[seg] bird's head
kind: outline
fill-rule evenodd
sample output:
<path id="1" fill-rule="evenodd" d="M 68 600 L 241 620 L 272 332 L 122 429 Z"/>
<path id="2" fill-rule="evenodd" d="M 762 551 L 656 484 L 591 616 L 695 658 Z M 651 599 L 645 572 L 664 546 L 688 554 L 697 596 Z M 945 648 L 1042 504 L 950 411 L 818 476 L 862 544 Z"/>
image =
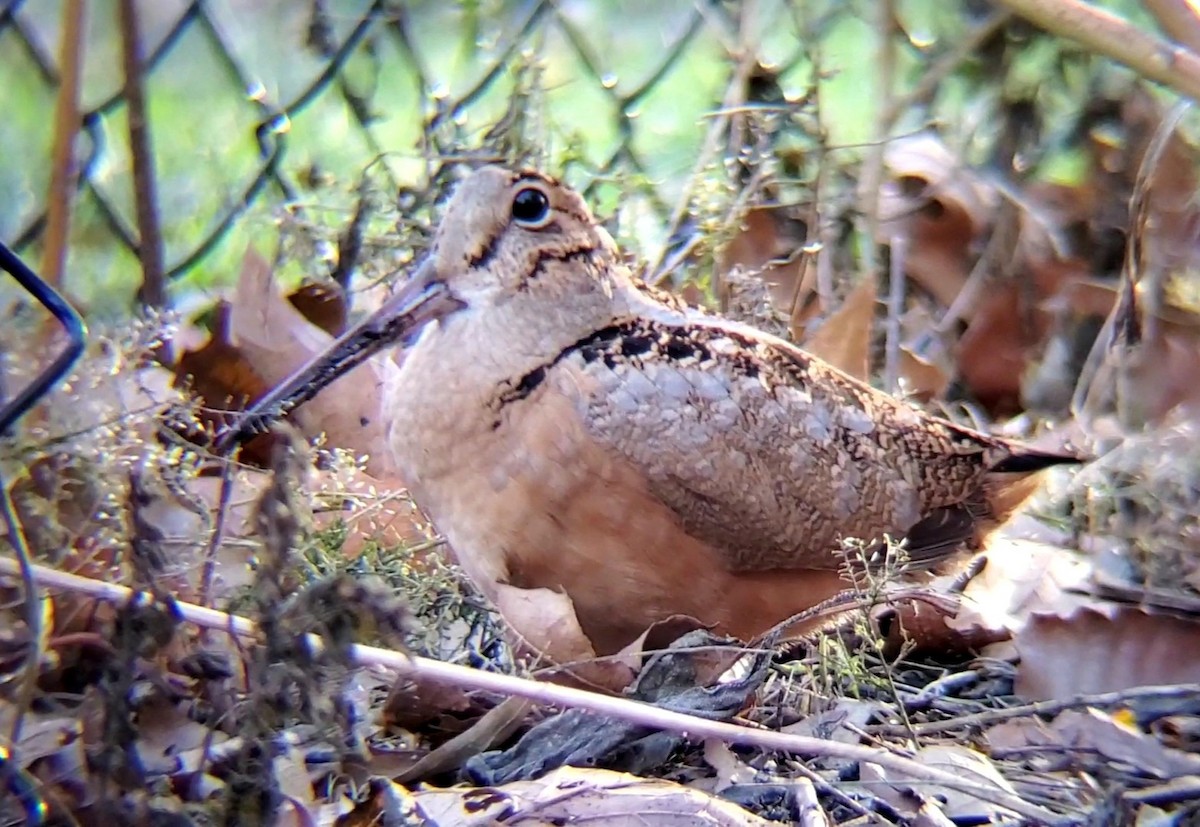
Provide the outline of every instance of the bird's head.
<path id="1" fill-rule="evenodd" d="M 324 387 L 383 348 L 413 338 L 429 324 L 471 324 L 486 318 L 492 331 L 505 324 L 562 329 L 567 319 L 582 320 L 608 312 L 618 252 L 612 238 L 596 221 L 579 194 L 542 173 L 489 166 L 478 169 L 461 182 L 446 207 L 428 256 L 398 290 L 375 312 L 342 335 L 330 347 L 248 410 L 239 422 L 218 438 L 217 448 L 227 448 L 276 417 L 282 416 L 314 397 Z"/>

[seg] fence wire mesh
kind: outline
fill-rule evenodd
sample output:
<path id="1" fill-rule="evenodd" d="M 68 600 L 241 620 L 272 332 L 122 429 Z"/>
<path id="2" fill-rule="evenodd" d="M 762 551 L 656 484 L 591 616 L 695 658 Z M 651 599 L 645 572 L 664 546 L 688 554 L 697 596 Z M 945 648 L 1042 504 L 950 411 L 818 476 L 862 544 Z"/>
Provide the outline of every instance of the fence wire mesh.
<path id="1" fill-rule="evenodd" d="M 126 312 L 138 298 L 150 305 L 168 303 L 189 276 L 201 285 L 228 282 L 241 250 L 286 203 L 291 215 L 322 216 L 329 224 L 352 223 L 364 169 L 405 208 L 404 193 L 437 191 L 452 160 L 493 158 L 548 164 L 580 184 L 648 248 L 662 249 L 685 228 L 685 204 L 696 199 L 694 170 L 753 153 L 773 129 L 735 134 L 727 111 L 753 103 L 769 117 L 800 112 L 813 71 L 800 44 L 820 23 L 815 12 L 784 4 L 573 2 L 554 0 L 465 3 L 323 0 L 305 2 L 73 0 L 58 3 L 11 0 L 0 11 L 0 81 L 7 91 L 10 118 L 0 121 L 0 192 L 9 193 L 0 212 L 0 239 L 28 258 L 46 245 L 51 217 L 52 146 L 64 126 L 56 111 L 75 61 L 81 66 L 80 131 L 70 156 L 78 198 L 72 209 L 64 289 L 94 312 Z M 78 35 L 68 25 L 77 4 L 84 7 Z"/>

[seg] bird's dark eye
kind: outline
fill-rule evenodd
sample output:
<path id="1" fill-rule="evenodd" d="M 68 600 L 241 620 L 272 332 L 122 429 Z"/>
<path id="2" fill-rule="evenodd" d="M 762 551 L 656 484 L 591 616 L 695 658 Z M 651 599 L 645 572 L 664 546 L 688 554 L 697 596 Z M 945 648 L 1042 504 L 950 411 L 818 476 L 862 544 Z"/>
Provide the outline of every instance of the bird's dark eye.
<path id="1" fill-rule="evenodd" d="M 546 225 L 549 221 L 551 213 L 549 201 L 545 193 L 538 188 L 527 187 L 518 191 L 513 198 L 512 209 L 513 219 L 519 224 L 528 228 L 536 229 Z"/>

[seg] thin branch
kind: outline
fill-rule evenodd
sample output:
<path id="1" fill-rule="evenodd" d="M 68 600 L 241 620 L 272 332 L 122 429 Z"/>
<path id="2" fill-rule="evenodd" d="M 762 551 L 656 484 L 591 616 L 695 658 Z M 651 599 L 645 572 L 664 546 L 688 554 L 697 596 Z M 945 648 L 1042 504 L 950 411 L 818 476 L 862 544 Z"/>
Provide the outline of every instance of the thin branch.
<path id="1" fill-rule="evenodd" d="M 958 790 L 1042 824 L 1070 823 L 1068 819 L 1030 803 L 1000 788 L 970 783 L 958 776 L 885 750 L 714 721 L 631 700 L 477 669 L 363 645 L 354 645 L 349 655 L 358 666 L 384 666 L 406 675 L 415 675 L 468 689 L 526 698 L 544 705 L 581 709 L 658 730 L 670 731 L 695 740 L 711 738 L 730 743 L 808 756 L 870 762 L 907 777 L 906 784 L 925 783 Z M 37 584 L 46 589 L 64 589 L 115 602 L 126 602 L 137 594 L 123 585 L 94 580 L 36 565 L 33 572 Z M 182 619 L 208 629 L 223 630 L 246 638 L 258 635 L 257 625 L 250 619 L 179 601 L 174 605 Z M 18 576 L 20 567 L 16 559 L 0 556 L 0 575 Z M 324 645 L 318 635 L 307 634 L 306 643 L 318 652 Z"/>
<path id="2" fill-rule="evenodd" d="M 1200 100 L 1200 56 L 1186 48 L 1141 30 L 1123 18 L 1079 0 L 995 0 L 1001 5 L 1053 34 L 1074 40 L 1089 50 L 1117 61 L 1144 77 L 1163 84 L 1192 99 Z"/>
<path id="3" fill-rule="evenodd" d="M 79 100 L 83 61 L 86 0 L 67 0 L 62 14 L 63 26 L 60 47 L 61 80 L 56 101 L 50 187 L 48 197 L 48 220 L 40 272 L 43 279 L 54 288 L 61 289 L 68 241 L 71 207 L 78 172 L 74 157 L 74 146 L 81 124 Z"/>
<path id="4" fill-rule="evenodd" d="M 1012 12 L 996 10 L 945 53 L 941 55 L 923 70 L 916 83 L 902 94 L 895 96 L 885 108 L 881 120 L 885 123 L 894 124 L 899 117 L 913 107 L 929 100 L 936 92 L 941 84 L 966 61 L 978 53 L 981 47 L 1011 20 Z"/>
<path id="5" fill-rule="evenodd" d="M 124 78 L 124 95 L 127 102 L 127 115 L 135 201 L 139 237 L 137 251 L 142 268 L 142 284 L 138 292 L 139 304 L 161 309 L 167 304 L 161 234 L 150 133 L 144 94 L 140 22 L 134 0 L 118 0 L 118 17 L 122 38 Z"/>
<path id="6" fill-rule="evenodd" d="M 1195 53 L 1200 54 L 1200 17 L 1195 6 L 1186 0 L 1144 0 L 1144 6 L 1151 13 L 1167 36 Z"/>
<path id="7" fill-rule="evenodd" d="M 900 383 L 901 321 L 905 308 L 907 250 L 909 245 L 908 235 L 898 234 L 889 239 L 890 256 L 888 261 L 889 265 L 887 312 L 885 327 L 885 352 L 883 376 L 884 388 L 888 393 L 897 394 L 901 392 Z"/>
<path id="8" fill-rule="evenodd" d="M 1185 777 L 1172 779 L 1163 784 L 1138 790 L 1128 790 L 1122 794 L 1122 798 L 1131 804 L 1144 805 L 1162 806 L 1200 799 L 1200 779 L 1194 776 Z"/>
<path id="9" fill-rule="evenodd" d="M 729 127 L 735 113 L 739 111 L 746 99 L 748 81 L 758 62 L 758 57 L 744 25 L 746 12 L 743 8 L 738 44 L 729 56 L 733 65 L 721 105 L 711 118 L 703 142 L 684 189 L 677 200 L 668 223 L 667 237 L 675 234 L 688 214 L 695 189 L 705 170 L 717 157 L 722 146 L 721 136 Z M 657 285 L 667 282 L 673 274 L 662 267 L 669 251 L 665 246 L 647 269 L 651 282 Z"/>
<path id="10" fill-rule="evenodd" d="M 895 40 L 899 31 L 894 0 L 883 0 L 876 5 L 875 35 L 877 41 L 875 59 L 878 67 L 875 76 L 878 80 L 876 115 L 872 146 L 864 157 L 860 182 L 860 217 L 857 223 L 862 237 L 861 271 L 860 278 L 869 280 L 877 286 L 877 296 L 885 292 L 880 289 L 882 274 L 879 259 L 879 213 L 880 193 L 884 176 L 884 159 L 897 112 L 892 102 L 895 96 L 896 54 Z M 884 376 L 884 388 L 890 393 L 896 392 L 898 383 L 897 375 Z M 896 355 L 892 362 L 898 366 L 898 334 L 888 346 Z M 898 316 L 894 326 L 899 329 Z M 893 310 L 889 301 L 889 313 Z"/>
<path id="11" fill-rule="evenodd" d="M 1043 701 L 1009 708 L 988 710 L 945 720 L 917 723 L 912 726 L 912 732 L 919 736 L 959 729 L 977 729 L 1017 718 L 1040 716 L 1052 716 L 1067 710 L 1083 707 L 1109 708 L 1118 707 L 1136 707 L 1139 701 L 1160 702 L 1169 700 L 1194 701 L 1200 694 L 1200 684 L 1182 684 L 1170 686 L 1156 686 L 1140 687 L 1107 693 L 1075 696 L 1071 698 Z M 890 724 L 870 728 L 872 732 L 884 735 L 911 735 L 908 729 L 900 725 Z"/>

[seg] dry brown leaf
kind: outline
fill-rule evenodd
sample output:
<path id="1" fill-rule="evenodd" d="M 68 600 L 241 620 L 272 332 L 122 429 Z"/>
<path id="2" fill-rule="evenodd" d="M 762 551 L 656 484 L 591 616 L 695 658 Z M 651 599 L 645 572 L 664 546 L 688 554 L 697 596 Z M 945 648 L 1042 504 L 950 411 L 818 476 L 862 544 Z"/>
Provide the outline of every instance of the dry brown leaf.
<path id="1" fill-rule="evenodd" d="M 1197 153 L 1177 127 L 1168 137 L 1151 171 L 1144 196 L 1148 214 L 1144 226 L 1137 229 L 1156 266 L 1172 269 L 1190 264 L 1196 233 Z M 1112 128 L 1095 130 L 1090 134 L 1091 165 L 1089 180 L 1100 189 L 1099 202 L 1116 205 L 1123 226 L 1126 216 L 1124 211 L 1148 151 L 1159 135 L 1165 120 L 1164 105 L 1141 83 L 1134 85 L 1121 96 L 1119 104 L 1119 137 L 1114 139 Z"/>
<path id="2" fill-rule="evenodd" d="M 1018 695 L 1031 700 L 1062 699 L 1085 693 L 1111 692 L 1145 685 L 1164 685 L 1200 682 L 1200 622 L 1161 613 L 1152 613 L 1138 607 L 1097 604 L 1081 607 L 1066 614 L 1036 614 L 1013 638 L 1021 658 L 1017 673 L 1015 690 Z"/>
<path id="3" fill-rule="evenodd" d="M 944 311 L 954 306 L 956 319 L 966 324 L 954 358 L 957 377 L 992 416 L 1011 415 L 1021 410 L 1021 383 L 1032 358 L 1038 354 L 1049 330 L 1049 316 L 1037 305 L 1084 269 L 1083 262 L 1063 257 L 1057 226 L 1066 217 L 1033 198 L 1014 193 L 1000 212 L 1000 193 L 980 174 L 964 165 L 935 136 L 924 134 L 892 142 L 884 159 L 890 178 L 881 189 L 877 241 L 888 244 L 905 239 L 903 264 L 906 274 Z M 978 260 L 990 232 L 1013 237 L 1006 254 Z M 935 373 L 923 372 L 928 388 L 944 387 Z M 973 294 L 966 302 L 960 294 L 972 278 Z M 990 269 L 974 273 L 982 265 Z"/>
<path id="4" fill-rule="evenodd" d="M 572 601 L 565 594 L 545 589 L 521 589 L 501 582 L 479 583 L 480 588 L 490 597 L 505 620 L 531 653 L 541 653 L 554 663 L 567 663 L 595 658 L 595 651 L 577 622 Z"/>
<path id="5" fill-rule="evenodd" d="M 925 359 L 907 347 L 900 346 L 900 374 L 906 397 L 922 402 L 943 398 L 950 382 L 950 375 L 938 365 Z"/>
<path id="6" fill-rule="evenodd" d="M 256 372 L 235 341 L 231 329 L 232 305 L 222 299 L 214 309 L 211 335 L 196 348 L 182 349 L 174 366 L 175 386 L 184 389 L 198 402 L 197 418 L 204 427 L 203 434 L 183 433 L 184 437 L 202 444 L 234 420 L 235 415 L 270 390 L 270 384 Z M 261 468 L 268 467 L 279 438 L 275 434 L 268 432 L 254 435 L 242 444 L 239 457 L 242 462 Z"/>
<path id="7" fill-rule="evenodd" d="M 317 814 L 321 807 L 315 804 L 306 804 L 304 800 L 287 794 L 282 794 L 279 806 L 271 822 L 271 827 L 317 827 L 321 822 Z M 277 761 L 275 772 L 286 771 L 290 768 L 280 767 Z"/>
<path id="8" fill-rule="evenodd" d="M 1156 738 L 1096 709 L 1066 710 L 1048 722 L 1036 717 L 1024 718 L 1003 722 L 987 729 L 986 737 L 989 753 L 996 758 L 1027 758 L 1030 754 L 1045 753 L 1051 747 L 1055 755 L 1078 753 L 1085 756 L 1089 762 L 1099 755 L 1105 760 L 1136 769 L 1139 775 L 1146 773 L 1164 779 L 1183 775 L 1200 773 L 1200 757 L 1164 746 Z"/>
<path id="9" fill-rule="evenodd" d="M 1052 317 L 1044 308 L 1047 302 L 1064 290 L 1078 277 L 1076 263 L 1049 261 L 1029 262 L 1022 276 L 1028 283 L 1011 280 L 991 284 L 976 303 L 968 325 L 958 342 L 956 357 L 959 377 L 984 407 L 994 416 L 1013 415 L 1022 409 L 1022 385 L 1033 359 L 1042 349 L 1051 331 Z"/>
<path id="10" fill-rule="evenodd" d="M 947 338 L 937 333 L 939 320 L 944 311 L 933 306 L 930 301 L 913 299 L 901 316 L 900 370 L 901 388 L 906 397 L 922 402 L 942 399 L 956 369 Z"/>
<path id="11" fill-rule="evenodd" d="M 360 797 L 349 812 L 340 811 L 335 819 L 322 820 L 321 825 L 331 824 L 335 827 L 389 827 L 393 825 L 417 825 L 438 824 L 430 821 L 418 804 L 414 793 L 401 784 L 384 777 L 374 777 L 368 783 L 369 796 Z"/>
<path id="12" fill-rule="evenodd" d="M 771 305 L 785 319 L 794 339 L 800 339 L 807 320 L 821 310 L 812 300 L 816 284 L 810 257 L 796 254 L 806 242 L 807 230 L 803 222 L 789 215 L 787 209 L 776 206 L 763 206 L 749 209 L 742 220 L 742 228 L 719 254 L 714 271 L 715 292 L 721 310 L 729 310 L 734 288 L 731 275 L 739 271 L 767 284 Z"/>
<path id="13" fill-rule="evenodd" d="M 426 542 L 432 536 L 427 522 L 403 492 L 398 481 L 377 480 L 355 468 L 311 470 L 306 481 L 315 509 L 314 528 L 321 529 L 340 519 L 347 527 L 341 551 L 348 557 L 355 557 L 371 541 L 389 547 L 402 547 Z M 139 506 L 139 514 L 154 529 L 171 563 L 171 572 L 179 572 L 185 578 L 172 581 L 177 598 L 194 601 L 208 548 L 208 533 L 215 523 L 222 481 L 217 477 L 200 477 L 186 482 L 186 498 L 165 488 Z M 252 583 L 251 560 L 258 550 L 258 535 L 253 521 L 257 504 L 271 479 L 269 473 L 241 466 L 234 473 L 221 546 L 216 559 L 213 599 L 219 600 Z M 441 556 L 441 547 L 431 546 L 425 556 Z M 414 568 L 421 570 L 421 556 L 413 557 Z"/>
<path id="14" fill-rule="evenodd" d="M 672 782 L 604 770 L 563 767 L 535 781 L 516 782 L 502 786 L 472 789 L 422 790 L 412 793 L 426 817 L 435 823 L 485 827 L 501 821 L 537 827 L 547 827 L 568 823 L 585 823 L 592 827 L 614 827 L 645 823 L 648 814 L 653 814 L 653 823 L 659 827 L 766 827 L 771 823 L 749 813 L 732 803 Z"/>
<path id="15" fill-rule="evenodd" d="M 870 377 L 870 342 L 876 306 L 876 294 L 874 282 L 865 278 L 846 297 L 842 305 L 824 321 L 819 329 L 803 345 L 806 350 L 852 376 L 867 382 Z"/>
<path id="16" fill-rule="evenodd" d="M 211 335 L 205 340 L 197 340 L 198 333 L 194 328 L 184 327 L 172 343 L 181 351 L 174 367 L 176 387 L 185 385 L 201 406 L 198 417 L 211 435 L 232 421 L 232 412 L 241 411 L 270 390 L 272 384 L 258 372 L 239 343 L 232 326 L 233 304 L 223 300 L 214 307 Z M 333 335 L 339 334 L 346 327 L 346 302 L 337 289 L 321 285 L 306 285 L 289 296 L 288 300 L 304 318 Z M 268 433 L 254 436 L 242 445 L 240 456 L 242 461 L 266 468 L 278 438 Z M 183 341 L 193 341 L 193 347 L 184 346 Z M 243 274 L 250 263 L 244 262 Z"/>
<path id="17" fill-rule="evenodd" d="M 235 296 L 231 321 L 231 338 L 257 374 L 271 386 L 279 384 L 329 345 L 333 338 L 306 320 L 278 291 L 268 262 L 251 248 L 247 250 Z M 349 450 L 357 456 L 367 456 L 367 471 L 378 478 L 394 478 L 398 476 L 388 445 L 386 423 L 380 411 L 382 389 L 398 368 L 390 358 L 377 356 L 338 379 L 296 412 L 296 418 L 306 435 L 313 437 L 325 433 L 330 446 Z"/>
<path id="18" fill-rule="evenodd" d="M 231 328 L 232 305 L 222 300 L 215 308 L 211 337 L 198 349 L 182 351 L 174 367 L 176 386 L 185 386 L 201 405 L 198 417 L 211 435 L 231 421 L 229 412 L 244 410 L 248 403 L 264 395 L 271 387 L 247 360 L 234 340 Z M 264 467 L 268 462 L 275 439 L 268 434 L 259 434 L 242 447 L 245 460 Z"/>
<path id="19" fill-rule="evenodd" d="M 1119 291 L 1116 283 L 1089 278 L 1078 278 L 1066 283 L 1060 293 L 1046 301 L 1044 308 L 1052 310 L 1065 310 L 1080 316 L 1090 316 L 1107 317 L 1112 311 L 1117 301 Z M 1139 299 L 1138 307 L 1146 318 L 1152 317 L 1172 327 L 1180 327 L 1189 330 L 1200 330 L 1200 317 L 1194 309 L 1183 304 L 1172 303 L 1168 294 L 1166 303 L 1158 307 L 1152 307 L 1146 300 L 1146 291 L 1143 283 L 1136 288 Z"/>
<path id="20" fill-rule="evenodd" d="M 68 801 L 79 795 L 81 804 L 89 803 L 97 793 L 86 791 L 82 781 L 90 777 L 89 759 L 83 734 L 83 727 L 79 719 L 39 714 L 26 709 L 23 714 L 20 741 L 6 750 L 5 772 L 27 771 L 42 793 L 50 791 Z M 17 708 L 6 700 L 0 700 L 0 730 L 10 734 Z M 15 782 L 6 792 L 10 795 L 17 789 Z M 71 789 L 70 794 L 60 789 L 60 785 Z M 0 807 L 0 813 L 12 812 L 5 807 Z"/>
<path id="21" fill-rule="evenodd" d="M 515 646 L 519 652 L 542 657 L 551 663 L 560 665 L 546 677 L 619 692 L 632 681 L 634 656 L 621 654 L 598 662 L 594 648 L 578 623 L 573 604 L 566 594 L 545 589 L 520 589 L 504 583 L 481 581 L 473 577 L 473 581 L 492 601 L 516 639 Z"/>
<path id="22" fill-rule="evenodd" d="M 982 182 L 975 172 L 965 167 L 938 138 L 928 132 L 890 141 L 883 160 L 888 176 L 879 193 L 877 242 L 888 245 L 896 238 L 908 239 L 905 269 L 909 277 L 927 291 L 943 307 L 949 307 L 962 289 L 971 270 L 974 240 L 991 222 L 998 199 L 992 187 Z"/>
<path id="23" fill-rule="evenodd" d="M 699 307 L 706 307 L 709 303 L 709 298 L 703 289 L 694 282 L 689 281 L 676 291 L 684 302 L 692 306 Z"/>
<path id="24" fill-rule="evenodd" d="M 179 771 L 179 755 L 203 748 L 207 744 L 210 748 L 227 740 L 228 736 L 214 729 L 207 723 L 202 723 L 192 720 L 188 714 L 187 706 L 162 699 L 139 707 L 137 715 L 137 739 L 134 745 L 142 767 L 148 774 L 168 776 Z"/>
<path id="25" fill-rule="evenodd" d="M 1038 333 L 1024 331 L 1021 312 L 1022 298 L 1017 285 L 994 285 L 991 291 L 978 302 L 970 323 L 959 340 L 956 355 L 959 376 L 975 398 L 993 415 L 1011 415 L 1021 410 L 1021 383 L 1031 350 L 1036 346 Z"/>
<path id="26" fill-rule="evenodd" d="M 297 808 L 297 815 L 310 813 L 317 804 L 313 789 L 314 771 L 307 761 L 303 750 L 294 744 L 288 744 L 272 758 L 272 775 L 279 786 L 279 792 Z"/>
<path id="27" fill-rule="evenodd" d="M 286 298 L 301 314 L 307 320 L 332 336 L 338 336 L 347 329 L 348 308 L 344 292 L 337 284 L 305 284 Z"/>
<path id="28" fill-rule="evenodd" d="M 781 732 L 808 737 L 814 737 L 842 743 L 861 743 L 861 731 L 871 720 L 874 716 L 885 708 L 883 704 L 875 701 L 866 701 L 849 698 L 839 698 L 831 708 L 816 714 L 809 715 L 794 723 L 781 727 Z"/>
<path id="29" fill-rule="evenodd" d="M 935 579 L 930 586 L 909 588 L 892 594 L 887 603 L 872 609 L 872 617 L 888 621 L 879 625 L 887 632 L 883 640 L 885 654 L 891 658 L 903 653 L 918 658 L 928 654 L 941 658 L 960 656 L 970 658 L 990 645 L 1009 640 L 1008 629 L 986 628 L 980 625 L 952 626 L 955 619 L 963 613 L 962 596 L 956 592 L 946 590 L 955 582 L 956 576 Z"/>
<path id="30" fill-rule="evenodd" d="M 470 696 L 462 689 L 445 683 L 428 679 L 417 674 L 399 678 L 393 682 L 380 714 L 387 726 L 413 730 L 448 712 L 463 713 L 471 708 Z"/>

